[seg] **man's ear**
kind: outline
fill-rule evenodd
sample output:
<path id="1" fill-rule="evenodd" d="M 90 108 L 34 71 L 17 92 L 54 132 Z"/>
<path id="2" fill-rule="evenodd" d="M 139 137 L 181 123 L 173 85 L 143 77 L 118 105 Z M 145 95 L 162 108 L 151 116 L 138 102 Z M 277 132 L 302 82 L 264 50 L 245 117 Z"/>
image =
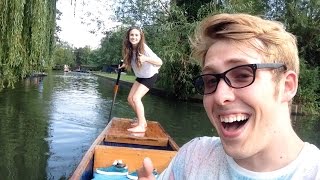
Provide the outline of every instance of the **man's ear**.
<path id="1" fill-rule="evenodd" d="M 282 100 L 283 102 L 287 102 L 291 101 L 296 94 L 298 86 L 298 77 L 296 73 L 292 71 L 289 71 L 284 74 L 284 86 Z"/>

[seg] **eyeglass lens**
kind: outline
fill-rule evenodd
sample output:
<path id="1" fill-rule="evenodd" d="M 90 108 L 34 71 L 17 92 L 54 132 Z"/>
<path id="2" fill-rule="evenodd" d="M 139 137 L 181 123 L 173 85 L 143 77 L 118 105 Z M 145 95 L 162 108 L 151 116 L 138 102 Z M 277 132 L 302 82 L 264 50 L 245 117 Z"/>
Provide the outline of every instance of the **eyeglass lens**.
<path id="1" fill-rule="evenodd" d="M 209 94 L 215 92 L 217 88 L 219 82 L 221 78 L 231 87 L 236 88 L 241 88 L 251 85 L 254 80 L 254 71 L 255 71 L 252 66 L 246 65 L 244 66 L 239 66 L 231 69 L 221 74 L 207 74 L 199 76 L 195 81 L 195 86 L 198 92 L 202 94 Z"/>

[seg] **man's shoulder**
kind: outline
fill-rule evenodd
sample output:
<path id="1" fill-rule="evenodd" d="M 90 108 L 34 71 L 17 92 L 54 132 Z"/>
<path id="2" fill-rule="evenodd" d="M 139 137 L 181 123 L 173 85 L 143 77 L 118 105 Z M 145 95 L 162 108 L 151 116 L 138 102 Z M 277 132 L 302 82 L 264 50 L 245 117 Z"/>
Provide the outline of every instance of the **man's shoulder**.
<path id="1" fill-rule="evenodd" d="M 307 142 L 305 142 L 305 146 L 303 150 L 302 157 L 302 159 L 306 160 L 307 159 L 309 160 L 307 161 L 303 161 L 307 163 L 308 163 L 308 162 L 312 164 L 312 163 L 318 166 L 318 167 L 320 171 L 320 149 L 314 145 Z"/>
<path id="2" fill-rule="evenodd" d="M 311 157 L 309 158 L 320 160 L 320 153 L 320 149 L 316 146 L 313 144 L 311 144 L 307 142 L 305 142 L 305 145 L 303 149 L 302 154 L 307 157 Z M 320 163 L 320 162 L 319 160 L 319 165 Z"/>
<path id="3" fill-rule="evenodd" d="M 295 179 L 320 179 L 320 150 L 314 145 L 307 142 L 305 142 L 305 145 L 302 151 L 296 160 L 296 161 L 292 163 L 297 165 L 296 166 L 297 168 L 295 169 L 293 177 L 298 177 Z"/>

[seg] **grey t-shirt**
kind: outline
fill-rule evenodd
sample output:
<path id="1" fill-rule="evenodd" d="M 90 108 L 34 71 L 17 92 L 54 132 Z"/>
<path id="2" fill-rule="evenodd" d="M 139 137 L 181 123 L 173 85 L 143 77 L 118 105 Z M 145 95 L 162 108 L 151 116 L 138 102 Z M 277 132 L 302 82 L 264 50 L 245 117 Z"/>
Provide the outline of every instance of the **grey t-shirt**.
<path id="1" fill-rule="evenodd" d="M 207 179 L 214 180 L 218 179 L 221 180 L 285 180 L 320 180 L 320 150 L 315 146 L 306 142 L 302 150 L 296 160 L 295 160 L 286 166 L 278 170 L 270 172 L 256 172 L 250 171 L 241 167 L 229 156 L 225 153 L 219 137 L 200 137 L 192 140 L 183 146 L 167 168 L 157 179 L 193 180 L 203 180 Z"/>

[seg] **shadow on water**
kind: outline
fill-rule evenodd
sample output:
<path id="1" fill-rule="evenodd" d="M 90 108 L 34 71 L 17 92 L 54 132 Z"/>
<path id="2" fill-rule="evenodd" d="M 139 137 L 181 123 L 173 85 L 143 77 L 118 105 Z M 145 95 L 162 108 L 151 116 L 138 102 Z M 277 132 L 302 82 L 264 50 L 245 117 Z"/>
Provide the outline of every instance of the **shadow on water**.
<path id="1" fill-rule="evenodd" d="M 113 97 L 113 90 L 114 82 L 106 79 L 97 77 L 87 73 L 71 73 L 54 72 L 45 77 L 28 79 L 17 84 L 15 89 L 6 89 L 0 93 L 0 179 L 67 179 L 76 167 L 83 155 L 97 136 L 107 124 Z M 217 135 L 208 119 L 204 110 L 202 104 L 175 101 L 147 94 L 143 99 L 147 119 L 159 121 L 162 125 L 180 146 L 194 137 L 207 135 L 208 136 Z M 320 118 L 295 116 L 293 122 L 295 129 L 302 139 L 320 146 Z M 120 85 L 112 116 L 131 118 L 135 116 L 127 103 L 127 96 L 130 88 Z"/>

